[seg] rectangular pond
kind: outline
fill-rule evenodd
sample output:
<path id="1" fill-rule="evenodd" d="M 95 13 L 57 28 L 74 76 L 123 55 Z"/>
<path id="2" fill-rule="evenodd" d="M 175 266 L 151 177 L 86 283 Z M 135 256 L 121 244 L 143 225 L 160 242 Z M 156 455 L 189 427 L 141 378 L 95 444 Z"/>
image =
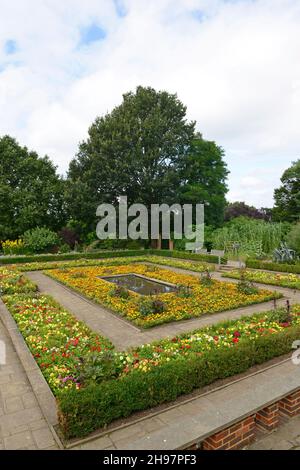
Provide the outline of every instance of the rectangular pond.
<path id="1" fill-rule="evenodd" d="M 134 274 L 124 274 L 126 275 L 105 276 L 100 278 L 102 279 L 115 284 L 126 288 L 142 295 L 155 295 L 165 293 L 169 293 L 177 291 L 176 286 L 165 283 L 158 281 L 158 282 L 142 276 Z"/>

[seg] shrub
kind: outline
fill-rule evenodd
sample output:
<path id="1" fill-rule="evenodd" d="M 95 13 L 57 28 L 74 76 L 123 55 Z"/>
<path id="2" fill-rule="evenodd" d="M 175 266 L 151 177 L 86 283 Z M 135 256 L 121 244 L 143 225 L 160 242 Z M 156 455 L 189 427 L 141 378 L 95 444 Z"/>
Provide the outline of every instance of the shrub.
<path id="1" fill-rule="evenodd" d="M 219 379 L 223 379 L 243 372 L 257 364 L 261 364 L 273 358 L 290 352 L 293 341 L 299 339 L 300 329 L 299 325 L 294 327 L 287 328 L 275 335 L 262 336 L 253 341 L 245 341 L 234 348 L 218 349 L 204 353 L 200 356 L 190 356 L 182 360 L 171 361 L 160 365 L 145 373 L 135 371 L 119 379 L 88 386 L 80 390 L 71 390 L 58 397 L 59 421 L 64 434 L 68 438 L 85 436 L 96 429 L 106 426 L 115 419 L 127 417 L 134 412 L 147 409 L 176 399 L 180 395 L 189 393 L 196 389 L 210 384 Z"/>
<path id="2" fill-rule="evenodd" d="M 299 256 L 300 254 L 300 222 L 298 222 L 291 230 L 288 235 L 287 238 L 287 243 L 289 247 L 296 251 Z"/>
<path id="3" fill-rule="evenodd" d="M 125 299 L 128 299 L 130 294 L 129 293 L 128 289 L 127 289 L 123 286 L 119 285 L 114 285 L 108 294 L 114 297 L 117 297 Z"/>
<path id="4" fill-rule="evenodd" d="M 201 274 L 200 280 L 200 284 L 205 287 L 209 287 L 213 285 L 213 280 L 211 275 L 208 269 L 206 272 Z"/>
<path id="5" fill-rule="evenodd" d="M 64 244 L 68 245 L 69 249 L 74 249 L 76 242 L 79 243 L 80 243 L 80 238 L 74 229 L 68 227 L 64 227 L 58 234 L 64 243 Z"/>
<path id="6" fill-rule="evenodd" d="M 248 259 L 247 261 L 246 259 L 246 266 L 247 268 L 256 269 L 268 270 L 273 271 L 284 272 L 289 273 L 300 274 L 300 263 L 292 264 L 285 264 L 270 262 L 266 262 L 252 259 Z"/>
<path id="7" fill-rule="evenodd" d="M 148 298 L 146 299 L 142 299 L 139 303 L 139 311 L 141 315 L 145 317 L 146 316 L 154 314 L 159 314 L 164 312 L 166 308 L 166 307 L 163 301 L 159 299 Z"/>
<path id="8" fill-rule="evenodd" d="M 79 363 L 76 368 L 77 374 L 77 378 L 80 384 L 86 386 L 91 383 L 96 383 L 98 384 L 106 380 L 114 378 L 117 375 L 118 369 L 114 354 L 110 351 L 106 351 L 96 354 L 88 354 L 83 357 L 79 358 Z"/>
<path id="9" fill-rule="evenodd" d="M 16 240 L 7 240 L 2 242 L 2 247 L 4 255 L 19 255 L 26 254 L 26 251 L 28 251 L 25 246 L 24 242 L 21 238 Z"/>
<path id="10" fill-rule="evenodd" d="M 23 237 L 25 245 L 28 249 L 34 253 L 40 253 L 52 250 L 58 243 L 59 241 L 58 237 L 56 233 L 44 227 L 38 227 L 28 231 L 24 233 Z"/>

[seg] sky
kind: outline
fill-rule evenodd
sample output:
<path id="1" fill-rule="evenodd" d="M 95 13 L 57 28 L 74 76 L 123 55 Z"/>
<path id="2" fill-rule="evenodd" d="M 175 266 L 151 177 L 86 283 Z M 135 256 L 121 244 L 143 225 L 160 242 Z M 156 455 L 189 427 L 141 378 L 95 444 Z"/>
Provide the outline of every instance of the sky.
<path id="1" fill-rule="evenodd" d="M 225 150 L 225 158 L 230 171 L 228 200 L 233 201 L 239 200 L 258 207 L 269 207 L 273 205 L 273 190 L 280 185 L 280 176 L 300 155 L 300 0 L 37 0 L 0 0 L 0 135 L 10 134 L 31 150 L 35 150 L 42 156 L 46 154 L 53 160 L 61 174 L 65 174 L 71 159 L 75 156 L 79 143 L 87 137 L 88 129 L 95 118 L 108 112 L 122 101 L 122 94 L 141 85 L 176 93 L 186 106 L 188 119 L 195 120 L 197 129 L 205 139 L 213 140 Z"/>

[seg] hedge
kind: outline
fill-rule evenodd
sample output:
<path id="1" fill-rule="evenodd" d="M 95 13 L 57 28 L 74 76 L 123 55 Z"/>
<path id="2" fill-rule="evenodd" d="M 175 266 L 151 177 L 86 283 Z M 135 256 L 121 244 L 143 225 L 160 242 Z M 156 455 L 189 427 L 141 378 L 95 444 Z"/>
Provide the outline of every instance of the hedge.
<path id="1" fill-rule="evenodd" d="M 55 254 L 34 255 L 20 256 L 0 257 L 0 265 L 15 264 L 35 262 L 62 261 L 82 259 L 92 259 L 131 256 L 137 256 L 150 254 L 159 256 L 184 259 L 188 260 L 203 261 L 214 264 L 218 263 L 218 256 L 192 253 L 184 251 L 152 250 L 127 250 L 105 251 L 77 253 Z M 226 264 L 228 259 L 222 258 L 221 260 L 222 264 Z"/>
<path id="2" fill-rule="evenodd" d="M 219 257 L 215 255 L 192 253 L 191 253 L 187 251 L 165 250 L 147 250 L 148 253 L 157 255 L 158 256 L 159 256 L 184 259 L 188 260 L 203 261 L 210 263 L 218 264 L 219 260 Z M 227 264 L 227 258 L 222 256 L 221 260 L 221 264 Z"/>
<path id="3" fill-rule="evenodd" d="M 284 272 L 291 273 L 300 274 L 300 263 L 296 264 L 289 264 L 270 262 L 263 261 L 257 260 L 249 259 L 247 260 L 246 261 L 246 267 L 256 269 L 261 269 L 273 271 Z"/>
<path id="4" fill-rule="evenodd" d="M 107 425 L 115 419 L 128 417 L 132 413 L 150 408 L 174 400 L 181 395 L 189 393 L 196 389 L 210 384 L 219 379 L 223 379 L 246 371 L 253 366 L 290 352 L 292 343 L 300 337 L 300 325 L 285 329 L 275 335 L 269 335 L 258 338 L 254 341 L 245 341 L 234 348 L 224 349 L 218 349 L 205 353 L 200 357 L 193 357 L 169 362 L 156 367 L 146 374 L 135 371 L 117 380 L 112 380 L 77 390 L 71 390 L 58 396 L 58 417 L 61 428 L 66 438 L 81 437 Z"/>
<path id="5" fill-rule="evenodd" d="M 61 261 L 73 260 L 82 259 L 89 259 L 108 258 L 112 257 L 133 256 L 138 256 L 147 251 L 145 250 L 123 250 L 121 251 L 111 251 L 87 252 L 59 254 L 50 254 L 38 255 L 20 256 L 0 257 L 0 265 L 14 264 L 36 262 Z"/>

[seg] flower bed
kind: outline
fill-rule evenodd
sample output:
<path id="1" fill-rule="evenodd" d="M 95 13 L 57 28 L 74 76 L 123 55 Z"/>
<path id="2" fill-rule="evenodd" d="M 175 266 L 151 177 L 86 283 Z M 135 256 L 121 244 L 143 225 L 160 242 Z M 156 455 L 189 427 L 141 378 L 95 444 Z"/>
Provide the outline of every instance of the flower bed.
<path id="1" fill-rule="evenodd" d="M 208 287 L 200 283 L 199 278 L 192 275 L 179 274 L 172 271 L 142 264 L 129 264 L 131 265 L 108 266 L 54 270 L 46 272 L 50 277 L 61 282 L 93 300 L 110 308 L 117 313 L 141 327 L 146 328 L 172 321 L 177 321 L 240 307 L 270 300 L 281 295 L 265 290 L 261 290 L 250 295 L 240 292 L 235 284 L 216 281 L 212 281 Z M 185 292 L 162 294 L 155 296 L 164 306 L 164 310 L 159 313 L 152 313 L 146 314 L 142 312 L 140 307 L 141 295 L 128 291 L 126 298 L 112 294 L 112 284 L 98 277 L 103 276 L 133 273 L 159 280 L 186 287 L 189 291 Z"/>
<path id="2" fill-rule="evenodd" d="M 220 379 L 245 371 L 250 367 L 291 351 L 292 342 L 300 337 L 300 305 L 293 306 L 291 314 L 281 309 L 219 324 L 136 348 L 125 352 L 116 352 L 108 340 L 91 331 L 84 323 L 77 321 L 75 317 L 47 296 L 36 294 L 34 284 L 30 293 L 28 284 L 28 292 L 4 296 L 3 300 L 17 323 L 22 334 L 58 401 L 60 426 L 66 438 L 80 437 L 108 424 L 115 419 L 129 416 L 132 412 L 146 409 L 175 399 L 179 396 Z M 18 273 L 12 272 L 11 292 L 19 289 L 13 278 Z M 6 271 L 6 283 L 9 283 Z"/>
<path id="3" fill-rule="evenodd" d="M 25 263 L 21 265 L 10 265 L 8 269 L 16 269 L 21 272 L 65 268 L 77 267 L 118 265 L 125 264 L 131 263 L 140 262 L 146 262 L 169 266 L 188 270 L 197 272 L 214 271 L 215 267 L 214 264 L 203 262 L 191 261 L 167 258 L 153 255 L 147 256 L 124 257 L 105 259 L 84 259 L 84 258 L 72 261 L 55 261 L 43 262 Z"/>
<path id="4" fill-rule="evenodd" d="M 192 392 L 196 388 L 200 388 L 213 382 L 245 371 L 256 364 L 261 364 L 275 357 L 288 353 L 292 348 L 293 341 L 299 338 L 300 332 L 299 306 L 295 306 L 291 323 L 278 324 L 273 318 L 268 319 L 269 313 L 258 315 L 237 321 L 233 321 L 171 339 L 147 345 L 127 353 L 116 353 L 118 364 L 123 361 L 123 370 L 118 378 L 88 385 L 77 390 L 72 389 L 58 397 L 60 425 L 66 437 L 84 436 L 98 428 L 105 426 L 115 419 L 127 417 L 132 413 L 174 400 L 180 395 Z"/>
<path id="5" fill-rule="evenodd" d="M 10 270 L 3 267 L 0 271 L 0 295 L 12 294 L 17 293 L 25 293 L 35 291 L 37 288 L 37 286 L 27 278 L 19 272 Z"/>
<path id="6" fill-rule="evenodd" d="M 272 273 L 256 270 L 243 270 L 242 272 L 244 277 L 248 280 L 254 282 L 272 285 L 290 288 L 296 289 L 300 289 L 300 277 L 295 274 L 286 274 Z M 226 277 L 237 279 L 241 278 L 241 270 L 234 270 L 222 275 Z"/>

